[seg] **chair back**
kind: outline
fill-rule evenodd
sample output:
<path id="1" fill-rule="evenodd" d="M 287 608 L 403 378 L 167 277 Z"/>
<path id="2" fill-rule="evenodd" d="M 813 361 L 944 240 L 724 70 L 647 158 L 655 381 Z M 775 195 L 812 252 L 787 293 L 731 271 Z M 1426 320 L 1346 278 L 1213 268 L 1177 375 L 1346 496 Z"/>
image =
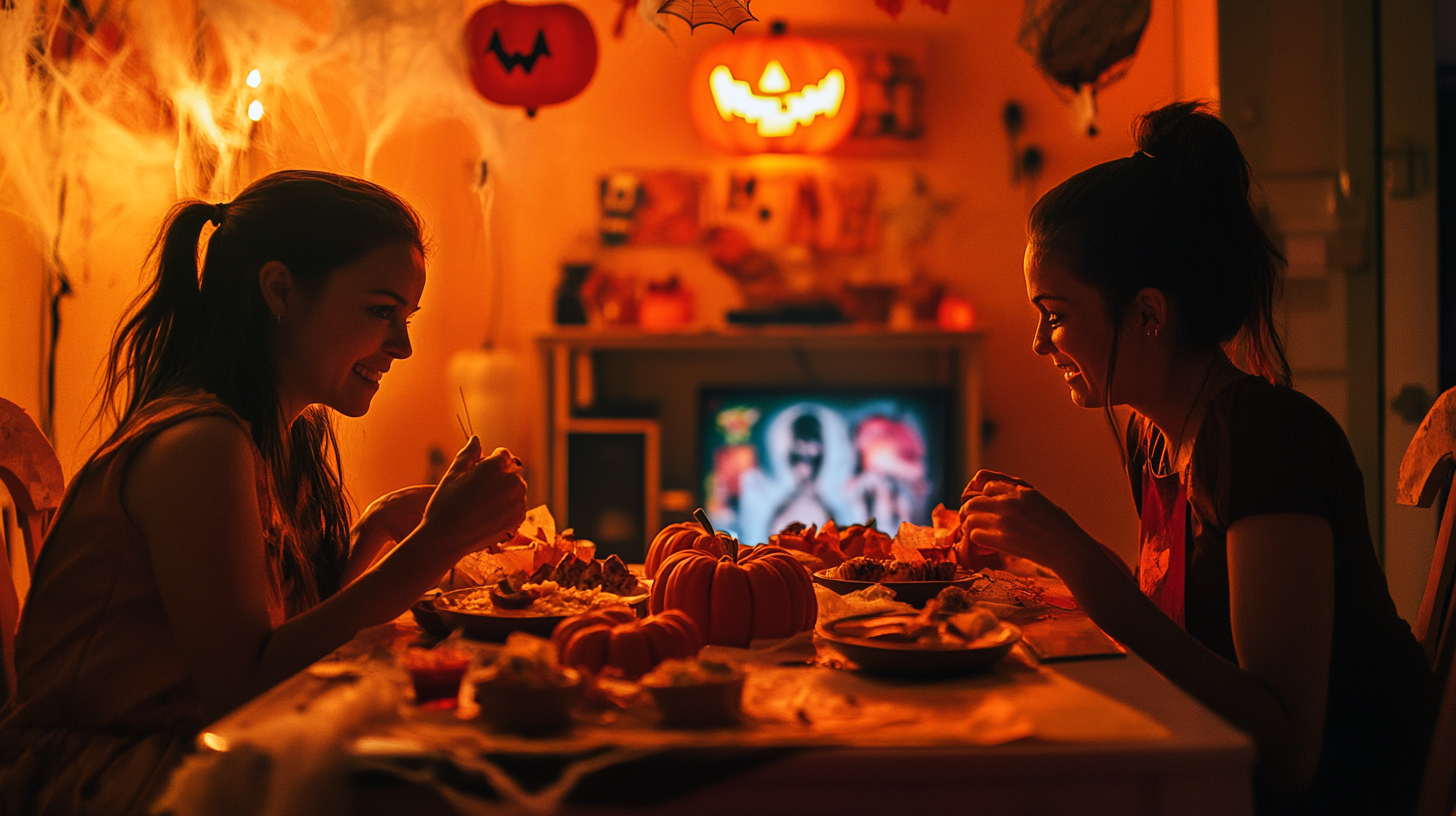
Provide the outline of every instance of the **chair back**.
<path id="1" fill-rule="evenodd" d="M 3 665 L 8 696 L 15 692 L 14 639 L 22 603 L 30 583 L 30 577 L 46 533 L 62 501 L 65 485 L 60 463 L 50 443 L 29 415 L 18 405 L 0 398 L 0 477 L 15 508 L 18 536 L 12 535 L 10 524 L 0 524 L 0 539 L 7 560 L 2 566 L 6 575 L 0 576 L 0 640 L 3 644 Z"/>
<path id="2" fill-rule="evenodd" d="M 1417 811 L 1418 816 L 1453 816 L 1456 803 L 1456 673 L 1451 672 L 1453 654 L 1456 650 L 1456 633 L 1452 633 L 1453 586 L 1456 582 L 1456 553 L 1449 547 L 1456 515 L 1456 501 L 1451 501 L 1450 491 L 1456 467 L 1456 388 L 1442 394 L 1425 418 L 1409 446 L 1400 466 L 1397 494 L 1398 503 L 1423 507 L 1444 506 L 1432 562 L 1414 629 L 1431 662 L 1443 694 Z"/>

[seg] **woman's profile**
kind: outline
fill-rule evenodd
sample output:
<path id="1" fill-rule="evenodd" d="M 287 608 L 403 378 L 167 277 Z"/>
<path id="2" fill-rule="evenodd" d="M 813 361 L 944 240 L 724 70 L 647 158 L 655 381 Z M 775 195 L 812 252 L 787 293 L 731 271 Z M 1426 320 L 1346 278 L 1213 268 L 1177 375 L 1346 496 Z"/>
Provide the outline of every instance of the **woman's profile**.
<path id="1" fill-rule="evenodd" d="M 1081 172 L 1045 194 L 1030 213 L 1024 274 L 1028 299 L 1038 313 L 1032 351 L 1053 363 L 1077 405 L 1104 411 L 1115 427 L 1114 406 L 1130 408 L 1123 453 L 1141 523 L 1140 559 L 1135 573 L 1030 484 L 1008 475 L 981 471 L 962 496 L 962 553 L 988 548 L 1032 559 L 1056 571 L 1097 624 L 1199 700 L 1252 737 L 1257 750 L 1256 786 L 1261 813 L 1408 813 L 1412 811 L 1434 719 L 1436 694 L 1429 663 L 1392 602 L 1371 540 L 1362 476 L 1341 426 L 1319 405 L 1293 389 L 1273 314 L 1283 262 L 1250 205 L 1251 172 L 1230 129 L 1194 103 L 1177 103 L 1149 113 L 1136 126 L 1137 153 Z M 1234 347 L 1247 371 L 1232 362 L 1225 348 Z"/>
<path id="2" fill-rule="evenodd" d="M 425 289 L 424 234 L 419 217 L 404 201 L 375 183 L 326 173 L 285 170 L 257 181 L 228 203 L 182 202 L 170 212 L 151 255 L 156 273 L 115 335 L 103 397 L 118 409 L 119 424 L 73 479 L 38 560 L 16 639 L 17 692 L 0 714 L 0 813 L 144 813 L 200 727 L 331 652 L 361 629 L 398 617 L 461 556 L 511 533 L 525 515 L 520 463 L 502 448 L 487 456 L 475 437 L 456 456 L 438 485 L 407 488 L 381 497 L 352 524 L 330 415 L 363 416 L 392 366 L 412 354 L 408 325 Z M 199 244 L 209 223 L 214 226 L 199 270 Z"/>

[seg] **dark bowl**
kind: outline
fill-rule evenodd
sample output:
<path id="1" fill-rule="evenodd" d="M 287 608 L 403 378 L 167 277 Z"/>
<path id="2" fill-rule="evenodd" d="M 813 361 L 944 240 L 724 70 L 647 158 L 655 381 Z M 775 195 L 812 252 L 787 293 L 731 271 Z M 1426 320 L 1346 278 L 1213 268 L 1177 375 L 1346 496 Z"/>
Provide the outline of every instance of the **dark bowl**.
<path id="1" fill-rule="evenodd" d="M 452 632 L 451 626 L 447 624 L 434 604 L 434 598 L 424 598 L 412 605 L 410 611 L 415 621 L 425 633 L 437 637 L 446 637 Z"/>
<path id="2" fill-rule="evenodd" d="M 706 728 L 731 726 L 738 722 L 741 713 L 744 678 L 739 677 L 725 682 L 668 686 L 646 685 L 658 707 L 664 726 L 675 728 Z"/>
<path id="3" fill-rule="evenodd" d="M 543 736 L 558 733 L 569 728 L 572 722 L 571 708 L 581 693 L 581 677 L 575 671 L 570 670 L 573 679 L 569 685 L 541 687 L 517 685 L 489 679 L 477 682 L 475 686 L 475 699 L 485 720 L 496 730 L 526 736 Z"/>
<path id="4" fill-rule="evenodd" d="M 839 618 L 818 627 L 817 633 L 837 651 L 853 662 L 865 673 L 893 677 L 928 679 L 961 676 L 987 671 L 1006 655 L 1021 637 L 1020 628 L 1002 621 L 996 629 L 961 648 L 928 648 L 917 644 L 880 640 L 843 634 L 839 629 L 847 624 L 859 624 L 871 619 L 882 618 L 892 621 L 897 618 L 913 619 L 915 615 L 908 613 L 870 613 Z"/>
<path id="5" fill-rule="evenodd" d="M 848 580 L 825 575 L 826 569 L 812 574 L 813 581 L 839 594 L 846 594 L 872 586 L 878 582 L 894 591 L 896 600 L 908 603 L 917 608 L 921 608 L 944 589 L 950 586 L 969 588 L 974 581 L 973 575 L 968 574 L 949 581 L 937 581 L 879 582 Z"/>

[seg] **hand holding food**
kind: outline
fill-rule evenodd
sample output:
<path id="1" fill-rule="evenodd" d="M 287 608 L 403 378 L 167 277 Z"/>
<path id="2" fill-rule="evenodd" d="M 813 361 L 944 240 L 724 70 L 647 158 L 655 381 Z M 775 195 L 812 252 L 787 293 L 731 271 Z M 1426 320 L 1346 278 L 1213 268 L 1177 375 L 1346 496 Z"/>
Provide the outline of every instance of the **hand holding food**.
<path id="1" fill-rule="evenodd" d="M 526 516 L 526 486 L 521 474 L 521 464 L 507 449 L 498 448 L 488 456 L 483 456 L 479 437 L 472 437 L 456 456 L 434 491 L 424 512 L 423 523 L 441 532 L 461 555 L 511 536 Z"/>
<path id="2" fill-rule="evenodd" d="M 961 546 L 995 550 L 1056 568 L 1073 546 L 1097 544 L 1068 514 L 1025 481 L 989 471 L 979 471 L 966 488 L 961 509 Z"/>
<path id="3" fill-rule="evenodd" d="M 371 541 L 399 542 L 409 535 L 421 522 L 427 505 L 436 488 L 432 485 L 415 485 L 386 493 L 367 506 L 356 523 L 354 531 L 355 546 Z"/>

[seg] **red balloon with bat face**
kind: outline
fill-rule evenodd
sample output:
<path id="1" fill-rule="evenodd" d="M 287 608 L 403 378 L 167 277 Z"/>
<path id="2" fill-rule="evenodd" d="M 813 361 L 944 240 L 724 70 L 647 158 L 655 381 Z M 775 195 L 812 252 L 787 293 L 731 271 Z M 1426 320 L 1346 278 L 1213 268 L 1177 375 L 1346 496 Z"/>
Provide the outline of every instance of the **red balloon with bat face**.
<path id="1" fill-rule="evenodd" d="M 526 5 L 499 2 L 478 8 L 467 23 L 466 36 L 469 53 L 471 78 L 478 92 L 487 99 L 502 105 L 521 106 L 533 117 L 539 107 L 569 100 L 586 88 L 595 72 L 599 50 L 595 33 L 586 15 L 576 7 L 566 4 Z"/>

